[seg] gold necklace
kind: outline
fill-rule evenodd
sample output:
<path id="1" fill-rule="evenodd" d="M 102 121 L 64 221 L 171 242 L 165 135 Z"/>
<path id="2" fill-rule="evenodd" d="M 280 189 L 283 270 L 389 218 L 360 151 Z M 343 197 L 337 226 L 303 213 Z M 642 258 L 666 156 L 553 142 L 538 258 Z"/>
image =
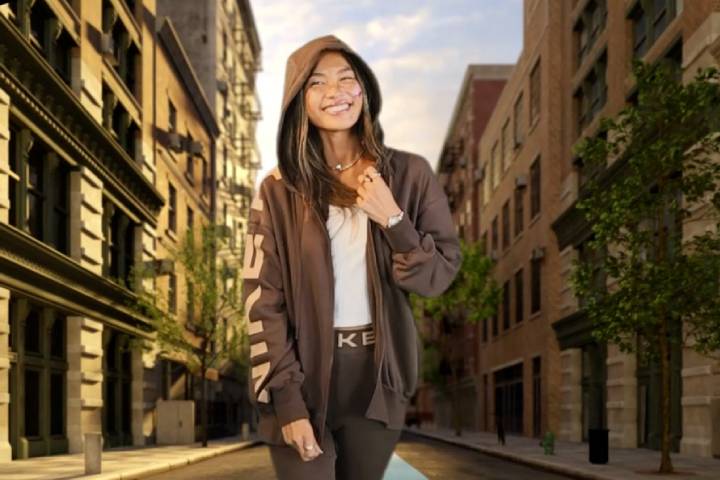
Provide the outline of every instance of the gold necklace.
<path id="1" fill-rule="evenodd" d="M 335 165 L 334 169 L 336 173 L 339 173 L 350 168 L 356 163 L 358 162 L 362 155 L 362 151 L 360 151 L 356 157 L 352 162 L 347 165 L 343 167 L 341 163 L 340 162 Z"/>

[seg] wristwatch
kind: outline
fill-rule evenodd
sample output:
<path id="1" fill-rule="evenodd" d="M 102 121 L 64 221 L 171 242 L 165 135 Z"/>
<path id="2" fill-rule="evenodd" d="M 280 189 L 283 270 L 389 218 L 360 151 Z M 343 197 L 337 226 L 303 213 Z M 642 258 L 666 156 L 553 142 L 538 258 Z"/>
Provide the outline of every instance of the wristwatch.
<path id="1" fill-rule="evenodd" d="M 404 211 L 401 210 L 398 214 L 392 215 L 388 217 L 388 222 L 387 220 L 386 228 L 390 228 L 399 223 L 402 219 L 404 215 Z"/>

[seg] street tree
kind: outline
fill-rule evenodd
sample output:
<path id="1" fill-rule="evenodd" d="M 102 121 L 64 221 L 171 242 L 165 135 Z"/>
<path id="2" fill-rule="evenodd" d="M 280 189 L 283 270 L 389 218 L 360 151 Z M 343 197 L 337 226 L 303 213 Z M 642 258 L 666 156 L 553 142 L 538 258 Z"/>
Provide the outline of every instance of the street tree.
<path id="1" fill-rule="evenodd" d="M 652 64 L 633 61 L 633 73 L 636 83 L 637 100 L 629 104 L 614 118 L 601 118 L 597 135 L 582 139 L 575 150 L 588 177 L 581 190 L 577 205 L 592 231 L 586 247 L 593 253 L 592 260 L 575 260 L 570 282 L 594 328 L 593 335 L 599 341 L 617 345 L 622 351 L 636 354 L 639 361 L 653 363 L 659 367 L 660 386 L 659 407 L 661 427 L 660 443 L 661 457 L 659 472 L 673 472 L 671 457 L 671 354 L 688 347 L 709 356 L 720 347 L 720 193 L 720 166 L 717 155 L 720 145 L 718 130 L 720 99 L 719 73 L 715 68 L 699 69 L 692 80 L 683 84 L 678 68 L 663 61 Z"/>
<path id="2" fill-rule="evenodd" d="M 481 320 L 485 320 L 496 313 L 501 291 L 490 274 L 494 262 L 485 254 L 485 248 L 482 242 L 468 243 L 461 239 L 462 265 L 451 285 L 443 294 L 435 297 L 422 297 L 416 294 L 410 296 L 416 318 L 420 324 L 419 329 L 423 343 L 422 378 L 451 400 L 452 422 L 457 436 L 462 435 L 462 410 L 460 406 L 460 384 L 467 353 L 457 340 L 464 337 L 467 325 L 477 325 Z M 425 329 L 422 323 L 429 320 L 436 328 Z"/>
<path id="3" fill-rule="evenodd" d="M 189 371 L 199 377 L 201 389 L 200 397 L 201 435 L 202 445 L 206 448 L 208 439 L 208 371 L 226 368 L 236 372 L 245 372 L 247 340 L 241 324 L 242 310 L 238 269 L 217 262 L 217 252 L 225 246 L 227 237 L 226 227 L 209 224 L 202 226 L 199 232 L 189 230 L 178 246 L 169 250 L 169 260 L 174 270 L 184 276 L 187 295 L 185 318 L 179 318 L 171 306 L 168 294 L 147 285 L 156 285 L 156 278 L 167 273 L 154 262 L 135 269 L 132 275 L 137 295 L 133 307 L 148 319 L 153 327 L 158 354 L 180 359 L 187 367 Z"/>

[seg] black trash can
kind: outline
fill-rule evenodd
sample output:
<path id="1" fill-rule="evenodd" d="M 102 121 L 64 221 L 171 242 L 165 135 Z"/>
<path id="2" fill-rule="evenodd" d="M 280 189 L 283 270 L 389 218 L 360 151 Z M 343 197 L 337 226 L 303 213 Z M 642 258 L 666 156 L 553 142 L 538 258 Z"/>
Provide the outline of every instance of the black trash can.
<path id="1" fill-rule="evenodd" d="M 609 430 L 602 428 L 591 428 L 588 432 L 589 454 L 589 462 L 595 464 L 605 464 L 608 462 L 609 440 Z"/>

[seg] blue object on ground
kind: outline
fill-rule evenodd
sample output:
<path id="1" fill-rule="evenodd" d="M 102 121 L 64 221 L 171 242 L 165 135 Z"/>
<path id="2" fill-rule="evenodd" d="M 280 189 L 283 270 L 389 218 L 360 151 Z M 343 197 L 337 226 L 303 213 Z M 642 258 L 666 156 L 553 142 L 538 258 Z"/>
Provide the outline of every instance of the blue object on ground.
<path id="1" fill-rule="evenodd" d="M 406 462 L 400 457 L 394 453 L 391 458 L 391 460 L 385 472 L 384 480 L 429 480 L 421 473 Z"/>

